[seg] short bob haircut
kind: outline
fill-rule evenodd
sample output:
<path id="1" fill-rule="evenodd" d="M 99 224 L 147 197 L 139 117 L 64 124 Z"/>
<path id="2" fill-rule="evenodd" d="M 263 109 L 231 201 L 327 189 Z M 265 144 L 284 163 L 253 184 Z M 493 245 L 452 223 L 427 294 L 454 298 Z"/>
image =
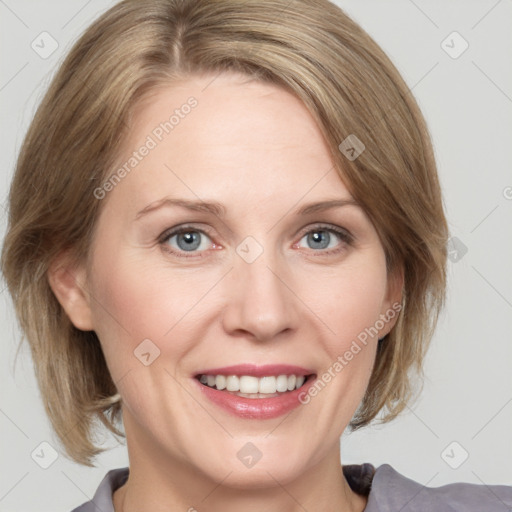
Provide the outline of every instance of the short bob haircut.
<path id="1" fill-rule="evenodd" d="M 59 253 L 70 250 L 77 260 L 88 263 L 88 253 L 102 201 L 93 193 L 115 172 L 121 145 L 130 131 L 135 107 L 158 86 L 167 86 L 205 73 L 213 77 L 224 71 L 242 72 L 251 79 L 279 85 L 300 99 L 313 116 L 328 145 L 336 171 L 354 198 L 361 204 L 377 230 L 386 255 L 388 274 L 402 269 L 404 278 L 402 310 L 394 327 L 380 344 L 366 394 L 349 426 L 354 430 L 367 424 L 381 412 L 380 422 L 394 419 L 416 395 L 424 356 L 445 301 L 447 226 L 430 135 L 418 105 L 394 65 L 372 38 L 339 8 L 327 0 L 147 0 L 123 0 L 98 18 L 74 45 L 57 72 L 36 113 L 21 148 L 10 190 L 8 228 L 2 253 L 2 268 L 24 336 L 28 340 L 45 408 L 54 429 L 68 456 L 78 463 L 93 467 L 92 459 L 104 450 L 96 445 L 94 435 L 102 424 L 122 438 L 121 402 L 95 332 L 75 329 L 51 290 L 47 276 L 48 267 Z M 364 144 L 365 150 L 354 160 L 341 151 L 339 145 L 352 134 Z"/>

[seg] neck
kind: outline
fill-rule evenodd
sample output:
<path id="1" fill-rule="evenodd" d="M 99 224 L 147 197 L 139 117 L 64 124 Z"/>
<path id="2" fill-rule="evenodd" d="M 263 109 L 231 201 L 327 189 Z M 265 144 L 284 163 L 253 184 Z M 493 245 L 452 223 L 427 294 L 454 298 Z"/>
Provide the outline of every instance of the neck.
<path id="1" fill-rule="evenodd" d="M 115 512 L 133 512 L 143 510 L 162 512 L 170 510 L 222 512 L 259 512 L 263 510 L 271 512 L 349 512 L 363 512 L 368 499 L 353 492 L 344 477 L 339 455 L 339 442 L 330 450 L 328 455 L 289 480 L 281 481 L 272 476 L 270 471 L 256 472 L 256 466 L 246 471 L 254 471 L 259 481 L 254 485 L 242 485 L 233 478 L 233 471 L 228 468 L 216 478 L 200 470 L 185 458 L 173 457 L 147 440 L 140 431 L 134 432 L 133 425 L 127 423 L 125 417 L 125 426 L 128 442 L 130 465 L 130 475 L 125 485 L 115 492 L 113 498 Z"/>

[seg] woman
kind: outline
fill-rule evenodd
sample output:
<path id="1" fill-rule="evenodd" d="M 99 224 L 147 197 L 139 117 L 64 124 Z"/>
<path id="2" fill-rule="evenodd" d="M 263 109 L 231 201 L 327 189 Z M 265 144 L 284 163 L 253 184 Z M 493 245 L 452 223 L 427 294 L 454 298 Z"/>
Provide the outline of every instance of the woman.
<path id="1" fill-rule="evenodd" d="M 30 344 L 46 409 L 67 453 L 77 462 L 88 466 L 100 451 L 92 441 L 96 419 L 117 435 L 122 418 L 131 467 L 109 471 L 93 499 L 74 510 L 129 512 L 136 510 L 366 510 L 495 510 L 512 505 L 512 487 L 460 484 L 429 490 L 385 466 L 340 465 L 339 438 L 346 428 L 362 428 L 383 411 L 388 422 L 404 408 L 413 391 L 409 371 L 419 369 L 444 301 L 448 232 L 430 139 L 421 112 L 395 68 L 369 36 L 330 2 L 129 0 L 119 3 L 94 23 L 74 46 L 45 96 L 23 145 L 11 188 L 9 227 L 3 251 L 3 269 L 23 329 Z"/>

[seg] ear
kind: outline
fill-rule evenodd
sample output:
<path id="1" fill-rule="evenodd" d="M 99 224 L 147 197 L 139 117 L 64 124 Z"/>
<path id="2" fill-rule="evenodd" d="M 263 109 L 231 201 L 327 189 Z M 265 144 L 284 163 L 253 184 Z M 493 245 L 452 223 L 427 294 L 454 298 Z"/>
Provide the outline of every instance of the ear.
<path id="1" fill-rule="evenodd" d="M 85 331 L 93 330 L 92 316 L 90 306 L 90 297 L 86 287 L 87 285 L 87 277 L 85 265 L 77 264 L 73 259 L 69 251 L 65 251 L 60 254 L 52 261 L 47 272 L 47 276 L 50 287 L 71 321 L 76 328 Z"/>
<path id="2" fill-rule="evenodd" d="M 392 329 L 398 320 L 399 314 L 402 308 L 401 304 L 402 300 L 404 281 L 404 269 L 403 265 L 397 265 L 393 271 L 388 274 L 387 291 L 383 304 L 383 308 L 381 312 L 381 319 L 385 322 L 383 328 L 379 330 L 379 339 L 387 335 Z"/>

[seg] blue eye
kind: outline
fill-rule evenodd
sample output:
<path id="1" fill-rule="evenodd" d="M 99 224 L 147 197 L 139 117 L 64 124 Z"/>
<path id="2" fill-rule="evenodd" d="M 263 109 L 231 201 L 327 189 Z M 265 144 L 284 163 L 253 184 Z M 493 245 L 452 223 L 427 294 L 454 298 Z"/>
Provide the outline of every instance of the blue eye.
<path id="1" fill-rule="evenodd" d="M 167 252 L 180 257 L 202 257 L 207 251 L 208 247 L 221 247 L 215 245 L 207 234 L 202 230 L 189 226 L 183 226 L 166 232 L 160 237 L 159 242 Z M 309 248 L 319 255 L 327 255 L 341 252 L 349 245 L 353 244 L 353 237 L 346 230 L 330 225 L 318 225 L 303 234 L 298 244 L 294 244 L 294 247 L 299 247 L 301 240 L 306 239 Z"/>
<path id="2" fill-rule="evenodd" d="M 309 245 L 309 248 L 315 249 L 315 252 L 319 252 L 322 254 L 328 254 L 342 250 L 346 244 L 350 245 L 353 241 L 352 236 L 347 232 L 341 229 L 330 226 L 325 226 L 319 225 L 305 233 L 301 240 L 305 239 Z M 336 238 L 340 239 L 343 242 L 342 247 L 335 248 L 340 244 L 336 244 Z M 333 251 L 329 249 L 335 249 Z"/>
<path id="3" fill-rule="evenodd" d="M 197 252 L 198 248 L 206 249 L 203 238 L 209 238 L 204 231 L 189 227 L 182 227 L 167 233 L 166 233 L 160 241 L 161 244 L 167 245 L 166 249 L 173 253 L 186 252 Z M 175 245 L 170 243 L 175 237 Z"/>

